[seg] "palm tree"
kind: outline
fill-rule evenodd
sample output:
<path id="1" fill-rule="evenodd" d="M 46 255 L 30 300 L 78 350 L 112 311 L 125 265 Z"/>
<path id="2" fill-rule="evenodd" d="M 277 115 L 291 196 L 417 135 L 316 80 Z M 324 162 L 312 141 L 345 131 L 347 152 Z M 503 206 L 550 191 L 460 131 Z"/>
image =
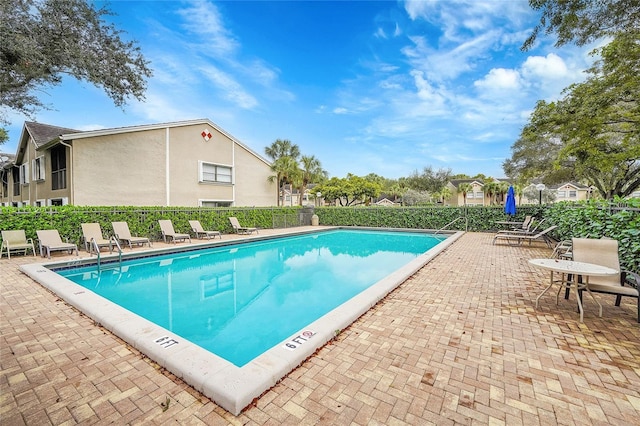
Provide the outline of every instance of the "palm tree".
<path id="1" fill-rule="evenodd" d="M 294 144 L 290 141 L 285 139 L 286 140 L 276 139 L 269 147 L 265 147 L 265 154 L 274 161 L 280 158 L 285 156 L 292 157 L 297 160 L 300 155 L 300 151 L 298 145 Z"/>
<path id="2" fill-rule="evenodd" d="M 274 161 L 271 166 L 271 170 L 276 173 L 268 178 L 269 182 L 278 181 L 278 206 L 280 206 L 280 200 L 282 199 L 284 192 L 284 186 L 287 184 L 293 184 L 298 182 L 297 180 L 300 173 L 298 162 L 293 158 L 289 156 L 283 156 Z"/>
<path id="3" fill-rule="evenodd" d="M 467 183 L 460 183 L 458 186 L 458 191 L 462 193 L 464 202 L 465 207 L 466 206 L 467 194 L 469 192 L 473 190 L 473 186 L 471 184 Z"/>
<path id="4" fill-rule="evenodd" d="M 484 192 L 488 195 L 490 203 L 490 206 L 494 204 L 495 193 L 496 195 L 499 191 L 499 184 L 496 182 L 490 182 L 484 185 Z"/>
<path id="5" fill-rule="evenodd" d="M 298 168 L 297 160 L 300 155 L 300 151 L 298 145 L 294 144 L 288 140 L 277 139 L 269 146 L 265 148 L 265 153 L 272 161 L 271 170 L 275 172 L 276 176 L 270 176 L 267 181 L 272 182 L 276 181 L 277 185 L 277 205 L 280 206 L 283 189 L 284 184 L 289 183 Z"/>
<path id="6" fill-rule="evenodd" d="M 501 197 L 501 201 L 504 205 L 505 200 L 505 196 L 507 193 L 510 185 L 508 183 L 504 182 L 499 182 L 498 185 L 497 192 Z"/>
<path id="7" fill-rule="evenodd" d="M 446 205 L 446 200 L 450 198 L 452 194 L 452 192 L 450 188 L 446 186 L 444 186 L 440 191 L 440 197 L 441 195 L 443 201 L 443 205 Z"/>
<path id="8" fill-rule="evenodd" d="M 303 156 L 301 158 L 300 176 L 299 183 L 299 204 L 302 205 L 303 197 L 307 186 L 311 183 L 322 183 L 328 176 L 328 172 L 323 169 L 320 161 L 314 156 Z"/>

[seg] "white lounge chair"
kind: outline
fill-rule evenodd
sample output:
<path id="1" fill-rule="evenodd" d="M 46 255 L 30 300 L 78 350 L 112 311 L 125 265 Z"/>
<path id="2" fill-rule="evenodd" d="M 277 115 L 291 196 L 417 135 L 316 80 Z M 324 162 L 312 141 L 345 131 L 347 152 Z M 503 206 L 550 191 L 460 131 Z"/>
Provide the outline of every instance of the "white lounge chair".
<path id="1" fill-rule="evenodd" d="M 173 227 L 172 220 L 158 220 L 161 229 L 164 242 L 167 243 L 167 239 L 171 239 L 174 244 L 179 240 L 186 241 L 184 240 L 189 240 L 189 243 L 191 243 L 191 238 L 189 234 L 176 233 Z"/>
<path id="2" fill-rule="evenodd" d="M 38 230 L 36 231 L 38 239 L 41 257 L 46 255 L 47 259 L 51 257 L 51 252 L 56 251 L 67 251 L 71 254 L 74 250 L 77 256 L 78 254 L 78 249 L 75 244 L 63 242 L 57 230 L 53 229 L 54 230 Z"/>
<path id="3" fill-rule="evenodd" d="M 214 238 L 217 236 L 221 238 L 221 233 L 218 231 L 206 231 L 198 220 L 189 220 L 189 223 L 196 237 L 196 238 L 200 239 L 202 237 L 206 237 L 207 239 Z"/>
<path id="4" fill-rule="evenodd" d="M 111 222 L 115 237 L 120 241 L 128 244 L 131 249 L 133 244 L 137 245 L 141 245 L 148 244 L 151 248 L 151 243 L 149 238 L 145 237 L 132 236 L 127 222 Z"/>
<path id="5" fill-rule="evenodd" d="M 494 237 L 493 244 L 495 244 L 497 240 L 507 240 L 507 243 L 511 245 L 521 245 L 523 241 L 527 241 L 530 243 L 534 241 L 542 241 L 546 243 L 550 248 L 552 245 L 552 240 L 549 236 L 548 233 L 557 228 L 557 226 L 552 226 L 536 234 L 528 234 L 520 232 L 511 232 L 497 233 Z"/>
<path id="6" fill-rule="evenodd" d="M 232 227 L 237 234 L 250 234 L 254 232 L 258 233 L 258 229 L 254 227 L 242 227 L 239 223 L 238 219 L 235 217 L 230 217 L 228 218 L 230 222 Z"/>
<path id="7" fill-rule="evenodd" d="M 5 230 L 1 232 L 2 238 L 2 242 L 0 246 L 0 258 L 1 258 L 5 248 L 9 259 L 12 251 L 16 252 L 21 251 L 26 255 L 29 248 L 31 250 L 33 255 L 35 258 L 35 251 L 33 241 L 31 238 L 26 238 L 25 230 Z"/>
<path id="8" fill-rule="evenodd" d="M 85 250 L 90 253 L 95 246 L 93 245 L 92 240 L 94 241 L 98 251 L 103 247 L 108 247 L 110 252 L 113 252 L 112 240 L 103 238 L 103 234 L 99 223 L 82 223 L 81 225 L 82 229 L 84 242 L 85 246 Z"/>
<path id="9" fill-rule="evenodd" d="M 640 293 L 638 285 L 640 285 L 640 276 L 632 272 L 621 270 L 619 261 L 618 244 L 617 240 L 605 238 L 601 239 L 579 238 L 572 238 L 573 260 L 583 262 L 604 266 L 620 271 L 618 275 L 608 276 L 593 276 L 589 278 L 589 291 L 594 292 L 615 295 L 616 299 L 615 305 L 620 306 L 622 296 L 635 298 L 637 305 L 637 320 L 640 324 Z M 579 290 L 579 297 L 582 297 L 583 290 Z"/>

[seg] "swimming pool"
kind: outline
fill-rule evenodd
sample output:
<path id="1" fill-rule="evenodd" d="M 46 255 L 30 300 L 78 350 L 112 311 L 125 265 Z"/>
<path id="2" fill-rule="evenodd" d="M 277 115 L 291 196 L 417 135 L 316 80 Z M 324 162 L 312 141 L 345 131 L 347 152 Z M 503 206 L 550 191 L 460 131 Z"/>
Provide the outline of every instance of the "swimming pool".
<path id="1" fill-rule="evenodd" d="M 430 250 L 432 237 L 417 232 L 340 231 L 318 232 L 275 240 L 253 237 L 233 246 L 215 247 L 176 254 L 127 260 L 113 269 L 105 269 L 99 275 L 94 268 L 71 265 L 24 266 L 24 271 L 67 301 L 234 414 L 238 414 L 248 404 L 351 323 L 455 239 L 454 235 Z M 61 266 L 67 267 L 58 274 L 51 270 Z M 313 289 L 312 282 L 319 282 L 319 288 Z M 145 303 L 128 303 L 141 298 Z M 267 317 L 267 304 L 272 308 Z M 365 237 L 361 244 L 356 241 Z"/>

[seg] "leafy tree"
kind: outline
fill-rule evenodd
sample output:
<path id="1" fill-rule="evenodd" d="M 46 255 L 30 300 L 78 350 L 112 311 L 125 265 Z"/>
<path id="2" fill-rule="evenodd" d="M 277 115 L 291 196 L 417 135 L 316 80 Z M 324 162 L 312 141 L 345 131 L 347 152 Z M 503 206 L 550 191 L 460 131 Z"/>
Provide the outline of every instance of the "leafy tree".
<path id="1" fill-rule="evenodd" d="M 561 135 L 550 132 L 548 128 L 554 126 L 551 118 L 555 109 L 555 104 L 539 101 L 528 123 L 523 129 L 519 138 L 512 147 L 512 157 L 503 162 L 503 169 L 508 177 L 524 182 L 541 177 L 547 183 L 559 183 L 565 181 L 572 181 L 578 179 L 573 169 L 567 163 L 565 168 L 555 164 L 563 145 Z"/>
<path id="2" fill-rule="evenodd" d="M 539 101 L 528 123 L 524 128 L 519 139 L 512 147 L 512 158 L 502 164 L 508 176 L 540 177 L 548 184 L 571 180 L 584 181 L 595 187 L 603 198 L 610 199 L 616 196 L 626 197 L 640 187 L 640 32 L 618 34 L 611 43 L 597 50 L 601 57 L 588 71 L 589 77 L 582 83 L 572 85 L 565 90 L 565 96 L 557 102 L 551 103 Z"/>
<path id="3" fill-rule="evenodd" d="M 4 144 L 9 138 L 7 131 L 4 128 L 0 128 L 0 145 Z"/>
<path id="4" fill-rule="evenodd" d="M 636 0 L 609 0 L 605 1 L 585 0 L 529 0 L 530 6 L 535 10 L 542 12 L 540 22 L 522 46 L 523 51 L 530 49 L 542 31 L 547 34 L 555 33 L 557 37 L 556 48 L 572 42 L 580 46 L 607 36 L 613 36 L 620 32 L 632 32 L 637 31 L 640 20 L 640 2 Z"/>
<path id="5" fill-rule="evenodd" d="M 441 190 L 439 192 L 440 196 L 442 199 L 443 204 L 446 204 L 446 201 L 451 197 L 452 193 L 451 189 L 449 187 L 445 186 L 443 186 Z"/>
<path id="6" fill-rule="evenodd" d="M 471 179 L 471 176 L 470 176 L 466 174 L 462 173 L 460 174 L 456 174 L 451 176 L 450 179 L 455 179 L 453 180 L 460 179 Z"/>
<path id="7" fill-rule="evenodd" d="M 395 202 L 402 198 L 405 193 L 407 189 L 399 180 L 387 179 L 383 187 L 382 192 L 385 196 L 387 198 Z"/>
<path id="8" fill-rule="evenodd" d="M 473 190 L 473 188 L 471 184 L 467 183 L 460 183 L 458 187 L 458 191 L 462 193 L 464 202 L 464 205 L 468 204 L 467 203 L 467 193 Z"/>
<path id="9" fill-rule="evenodd" d="M 299 170 L 300 174 L 299 178 L 299 191 L 300 195 L 299 200 L 299 204 L 302 205 L 303 195 L 307 187 L 311 183 L 322 183 L 328 176 L 328 172 L 323 169 L 320 161 L 314 156 L 305 156 L 303 155 L 300 160 L 301 165 Z"/>
<path id="10" fill-rule="evenodd" d="M 451 179 L 451 169 L 443 169 L 441 168 L 436 171 L 430 166 L 423 168 L 422 174 L 414 171 L 406 180 L 408 187 L 420 191 L 425 191 L 433 193 L 441 191 Z"/>
<path id="11" fill-rule="evenodd" d="M 508 190 L 510 185 L 508 183 L 504 182 L 498 182 L 497 190 L 497 194 L 500 195 L 502 204 L 505 201 Z"/>
<path id="12" fill-rule="evenodd" d="M 30 116 L 40 109 L 47 108 L 38 97 L 36 92 L 44 87 L 58 85 L 66 74 L 102 88 L 118 107 L 123 107 L 130 96 L 143 101 L 146 88 L 146 80 L 152 73 L 138 46 L 121 38 L 123 33 L 104 21 L 104 16 L 113 15 L 107 8 L 94 9 L 94 5 L 84 0 L 0 0 L 0 80 L 0 104 L 3 110 L 0 114 L 0 121 L 8 123 L 6 108 Z"/>
<path id="13" fill-rule="evenodd" d="M 424 191 L 419 191 L 412 189 L 407 189 L 403 196 L 403 204 L 409 206 L 414 206 L 428 204 L 430 201 L 430 194 Z"/>
<path id="14" fill-rule="evenodd" d="M 294 144 L 288 140 L 277 139 L 269 146 L 265 148 L 265 153 L 272 161 L 271 170 L 276 174 L 269 177 L 269 182 L 277 182 L 277 206 L 281 206 L 280 205 L 285 184 L 292 184 L 299 174 L 298 159 L 300 155 L 300 151 L 298 145 Z"/>
<path id="15" fill-rule="evenodd" d="M 535 185 L 530 185 L 523 189 L 522 194 L 526 199 L 530 200 L 535 200 L 535 205 L 539 202 L 541 196 L 541 201 L 545 204 L 552 203 L 555 201 L 556 197 L 554 192 L 548 188 L 546 188 L 541 192 L 537 189 Z"/>
<path id="16" fill-rule="evenodd" d="M 367 203 L 373 198 L 377 197 L 381 191 L 381 187 L 378 183 L 372 182 L 364 178 L 349 173 L 346 178 L 340 178 L 334 177 L 316 187 L 317 190 L 322 193 L 322 197 L 326 200 L 332 203 L 337 201 L 342 206 L 349 206 Z"/>
<path id="17" fill-rule="evenodd" d="M 495 202 L 495 198 L 496 194 L 498 194 L 500 190 L 500 185 L 498 182 L 494 181 L 489 181 L 491 182 L 486 183 L 483 188 L 484 192 L 488 195 L 490 201 L 490 205 L 493 205 Z"/>

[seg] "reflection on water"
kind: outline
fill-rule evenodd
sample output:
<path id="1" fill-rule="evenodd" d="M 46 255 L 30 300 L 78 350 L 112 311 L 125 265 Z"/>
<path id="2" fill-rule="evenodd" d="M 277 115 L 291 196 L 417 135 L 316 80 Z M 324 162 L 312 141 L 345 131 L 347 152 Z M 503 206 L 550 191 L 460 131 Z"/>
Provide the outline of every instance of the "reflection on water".
<path id="1" fill-rule="evenodd" d="M 193 252 L 127 261 L 119 268 L 98 272 L 87 268 L 68 270 L 60 274 L 141 316 L 240 366 L 296 332 L 437 244 L 438 240 L 427 235 L 389 232 L 346 231 L 342 230 Z"/>

